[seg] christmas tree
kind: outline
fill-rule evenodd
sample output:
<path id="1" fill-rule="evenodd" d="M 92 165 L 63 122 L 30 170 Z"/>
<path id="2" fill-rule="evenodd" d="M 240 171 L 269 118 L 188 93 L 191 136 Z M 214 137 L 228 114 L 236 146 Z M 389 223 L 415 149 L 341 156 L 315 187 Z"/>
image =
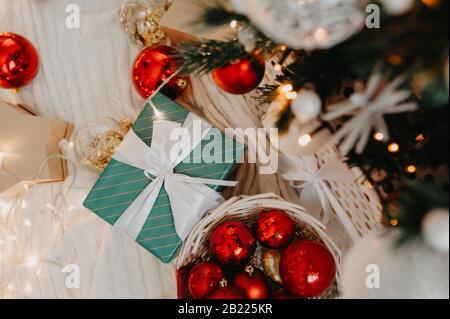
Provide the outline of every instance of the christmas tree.
<path id="1" fill-rule="evenodd" d="M 363 171 L 368 183 L 373 186 L 387 205 L 397 198 L 398 193 L 412 183 L 430 185 L 448 193 L 448 35 L 448 1 L 433 0 L 387 1 L 370 2 L 361 0 L 331 1 L 307 1 L 233 0 L 228 3 L 217 1 L 204 2 L 204 13 L 197 23 L 212 27 L 229 24 L 235 31 L 229 39 L 186 42 L 180 45 L 178 58 L 184 73 L 205 74 L 211 72 L 217 85 L 229 93 L 239 94 L 246 93 L 257 87 L 264 73 L 263 60 L 277 74 L 271 83 L 260 86 L 251 94 L 276 115 L 276 124 L 282 135 L 294 121 L 306 128 L 312 122 L 321 122 L 309 133 L 307 142 L 300 136 L 299 144 L 306 143 L 321 129 L 330 129 L 334 136 L 330 142 L 339 145 L 350 166 L 357 166 Z"/>

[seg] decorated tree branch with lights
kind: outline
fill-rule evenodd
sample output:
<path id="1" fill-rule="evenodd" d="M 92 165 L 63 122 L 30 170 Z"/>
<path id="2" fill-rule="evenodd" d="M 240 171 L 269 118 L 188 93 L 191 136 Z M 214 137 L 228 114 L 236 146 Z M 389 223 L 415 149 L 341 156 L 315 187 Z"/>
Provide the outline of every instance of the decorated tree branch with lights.
<path id="1" fill-rule="evenodd" d="M 448 170 L 449 52 L 448 1 L 433 0 L 371 1 L 356 0 L 338 1 L 310 1 L 230 0 L 232 6 L 217 2 L 208 4 L 199 23 L 211 27 L 229 23 L 236 33 L 226 41 L 209 40 L 188 42 L 180 44 L 178 60 L 186 73 L 204 74 L 211 72 L 214 82 L 227 93 L 238 94 L 249 93 L 264 106 L 281 135 L 300 134 L 293 137 L 302 146 L 309 145 L 323 129 L 332 133 L 329 144 L 337 146 L 350 167 L 358 167 L 365 177 L 365 183 L 379 195 L 385 224 L 394 228 L 388 234 L 378 234 L 356 243 L 348 255 L 344 266 L 342 295 L 347 298 L 388 298 L 408 295 L 413 298 L 446 296 L 447 284 L 440 284 L 448 266 Z M 383 266 L 385 279 L 390 282 L 378 291 L 358 284 L 366 279 L 353 276 L 369 264 Z M 265 72 L 263 60 L 276 76 L 260 85 Z M 436 270 L 436 277 L 424 279 L 421 274 L 428 266 Z M 411 264 L 415 265 L 399 276 L 397 272 Z M 293 124 L 302 129 L 290 130 Z M 417 290 L 418 285 L 426 290 Z M 429 260 L 425 265 L 421 260 Z"/>
<path id="2" fill-rule="evenodd" d="M 366 1 L 309 1 L 299 5 L 297 1 L 235 1 L 229 5 L 219 2 L 205 4 L 205 11 L 199 23 L 212 27 L 229 23 L 235 30 L 235 35 L 224 41 L 212 40 L 185 42 L 179 46 L 179 58 L 186 73 L 211 74 L 217 85 L 229 93 L 239 94 L 248 93 L 258 86 L 264 73 L 264 61 L 269 61 L 277 74 L 273 82 L 259 87 L 251 94 L 263 104 L 271 104 L 277 115 L 277 126 L 283 133 L 295 120 L 306 127 L 310 121 L 320 121 L 320 128 L 327 128 L 334 132 L 333 142 L 340 146 L 343 155 L 347 156 L 350 165 L 359 166 L 380 193 L 391 194 L 411 180 L 423 179 L 429 182 L 438 182 L 447 189 L 447 173 L 435 175 L 436 170 L 448 172 L 448 1 L 383 1 L 370 3 Z M 315 132 L 310 132 L 313 139 Z"/>

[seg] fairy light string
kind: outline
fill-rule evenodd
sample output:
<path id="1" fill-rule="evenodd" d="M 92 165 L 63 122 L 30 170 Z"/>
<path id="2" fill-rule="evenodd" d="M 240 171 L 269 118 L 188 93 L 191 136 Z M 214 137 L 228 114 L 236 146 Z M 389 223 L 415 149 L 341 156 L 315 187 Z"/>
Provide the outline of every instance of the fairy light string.
<path id="1" fill-rule="evenodd" d="M 0 299 L 9 298 L 26 298 L 32 295 L 35 288 L 34 282 L 41 276 L 45 265 L 57 268 L 62 277 L 62 269 L 68 264 L 75 260 L 75 245 L 66 234 L 66 223 L 65 218 L 67 214 L 76 209 L 68 204 L 68 197 L 74 186 L 76 178 L 76 167 L 70 158 L 59 154 L 54 154 L 45 159 L 42 163 L 36 176 L 36 180 L 40 180 L 46 165 L 52 160 L 61 159 L 66 160 L 72 172 L 68 180 L 61 186 L 51 201 L 33 211 L 33 215 L 38 213 L 45 214 L 50 214 L 52 224 L 55 230 L 55 234 L 52 242 L 54 246 L 61 243 L 68 246 L 62 250 L 65 256 L 52 256 L 52 252 L 42 248 L 37 250 L 31 241 L 33 224 L 31 218 L 25 215 L 26 210 L 30 209 L 29 198 L 35 187 L 27 184 L 22 184 L 22 193 L 11 196 L 0 195 Z M 63 258 L 68 260 L 62 263 Z M 39 217 L 39 221 L 45 219 Z M 72 291 L 67 292 L 73 295 Z M 30 252 L 29 247 L 33 247 Z M 26 276 L 29 280 L 24 280 Z"/>
<path id="2" fill-rule="evenodd" d="M 27 253 L 25 248 L 30 241 L 32 222 L 23 214 L 29 207 L 27 199 L 33 187 L 25 183 L 22 184 L 23 192 L 14 198 L 3 198 L 0 194 L 0 295 L 0 299 L 7 298 L 28 297 L 33 291 L 33 285 L 29 282 L 23 283 L 21 291 L 16 287 L 15 281 L 18 277 L 19 270 L 25 268 L 30 271 L 34 271 L 38 278 L 42 273 L 42 266 L 46 264 L 58 268 L 59 274 L 69 264 L 75 260 L 75 245 L 67 235 L 65 216 L 70 212 L 77 209 L 69 204 L 68 197 L 71 191 L 77 188 L 85 190 L 83 188 L 74 186 L 77 175 L 76 166 L 70 157 L 59 154 L 53 154 L 46 158 L 41 164 L 34 180 L 40 180 L 46 166 L 51 160 L 60 159 L 67 161 L 71 171 L 70 180 L 61 186 L 63 190 L 52 197 L 52 201 L 45 204 L 39 211 L 44 214 L 51 214 L 52 223 L 57 233 L 54 242 L 67 242 L 69 248 L 64 250 L 64 254 L 70 253 L 70 261 L 64 263 L 58 262 L 60 256 L 50 257 L 38 251 Z M 180 73 L 180 69 L 166 79 L 160 85 L 147 100 L 154 112 L 156 118 L 160 118 L 162 113 L 154 104 L 152 100 L 161 90 L 167 84 Z M 19 178 L 13 174 L 3 171 L 0 166 L 0 172 L 20 183 Z M 73 143 L 67 143 L 68 147 L 73 149 Z M 1 152 L 0 163 L 1 164 L 4 156 Z M 69 289 L 69 294 L 73 294 Z"/>

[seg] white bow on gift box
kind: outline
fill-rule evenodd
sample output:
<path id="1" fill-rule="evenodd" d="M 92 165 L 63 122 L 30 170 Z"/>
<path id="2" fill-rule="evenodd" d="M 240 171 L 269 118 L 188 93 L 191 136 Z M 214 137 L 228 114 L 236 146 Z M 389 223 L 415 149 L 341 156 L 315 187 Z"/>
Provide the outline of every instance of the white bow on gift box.
<path id="1" fill-rule="evenodd" d="M 334 158 L 329 159 L 323 166 L 319 168 L 319 164 L 314 156 L 283 156 L 281 160 L 283 169 L 283 178 L 291 183 L 291 185 L 299 190 L 300 194 L 300 204 L 314 216 L 318 216 L 322 213 L 321 219 L 324 224 L 330 223 L 331 215 L 331 205 L 338 205 L 336 197 L 333 194 L 326 182 L 354 182 L 354 176 L 342 159 Z"/>
<path id="2" fill-rule="evenodd" d="M 167 192 L 173 214 L 176 231 L 181 240 L 185 240 L 193 228 L 200 220 L 206 212 L 220 205 L 224 200 L 221 195 L 206 185 L 230 186 L 236 186 L 237 182 L 192 177 L 180 174 L 174 173 L 174 169 L 190 155 L 201 142 L 211 127 L 211 126 L 190 112 L 183 125 L 177 122 L 158 120 L 154 122 L 151 147 L 147 146 L 131 129 L 114 155 L 114 159 L 128 165 L 144 170 L 144 175 L 153 181 L 145 189 L 133 202 L 113 226 L 130 235 L 133 239 L 137 238 L 149 216 L 163 186 Z M 185 134 L 181 140 L 170 138 L 174 131 L 182 129 Z M 194 122 L 201 123 L 201 134 L 193 134 Z"/>

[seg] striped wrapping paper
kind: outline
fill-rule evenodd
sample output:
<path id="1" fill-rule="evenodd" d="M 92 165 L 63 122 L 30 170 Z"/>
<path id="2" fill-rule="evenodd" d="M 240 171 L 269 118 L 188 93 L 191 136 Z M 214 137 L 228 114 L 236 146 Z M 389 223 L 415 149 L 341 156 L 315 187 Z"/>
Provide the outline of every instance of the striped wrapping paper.
<path id="1" fill-rule="evenodd" d="M 140 169 L 126 165 L 113 159 L 101 175 L 85 201 L 84 206 L 112 225 L 118 220 L 128 207 L 151 182 Z M 176 232 L 170 203 L 166 191 L 163 187 L 155 204 L 138 238 L 137 242 L 165 263 L 171 263 L 182 243 Z M 210 133 L 198 147 L 202 148 L 201 152 L 194 150 L 191 154 L 202 154 L 203 150 L 207 151 L 221 149 L 222 158 L 232 159 L 232 161 L 208 164 L 195 161 L 183 162 L 175 168 L 175 173 L 196 177 L 224 180 L 230 177 L 237 165 L 238 160 L 242 159 L 244 152 L 244 146 L 212 127 Z M 156 107 L 162 114 L 157 119 L 168 120 L 183 123 L 189 112 L 175 102 L 158 93 L 152 100 Z M 148 102 L 133 126 L 133 130 L 149 147 L 152 141 L 153 123 L 156 118 L 154 110 Z M 212 142 L 211 136 L 221 135 L 221 147 L 217 147 L 217 141 Z M 217 191 L 221 191 L 220 186 L 208 186 Z"/>

